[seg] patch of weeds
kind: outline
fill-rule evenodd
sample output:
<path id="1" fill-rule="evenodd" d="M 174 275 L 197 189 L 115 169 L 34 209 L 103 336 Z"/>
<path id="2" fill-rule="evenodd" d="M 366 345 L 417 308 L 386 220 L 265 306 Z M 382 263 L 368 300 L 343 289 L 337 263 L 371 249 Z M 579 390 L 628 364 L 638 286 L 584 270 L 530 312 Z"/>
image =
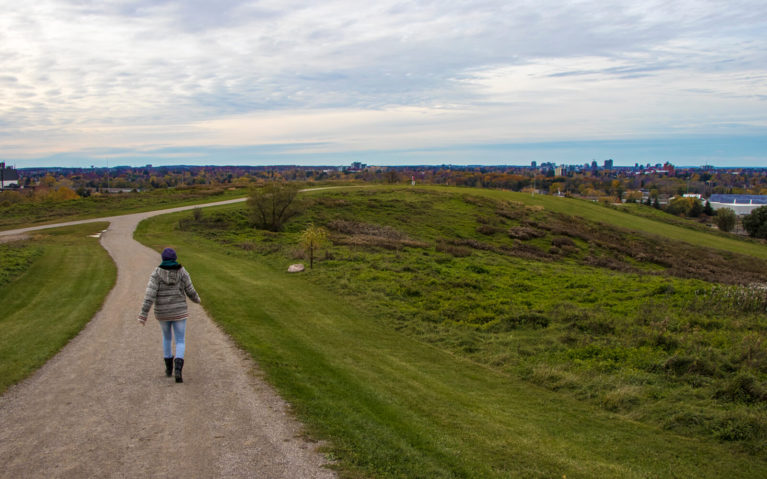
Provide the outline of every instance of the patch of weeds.
<path id="1" fill-rule="evenodd" d="M 24 273 L 29 267 L 37 256 L 42 253 L 42 249 L 25 243 L 9 243 L 7 244 L 0 244 L 0 286 L 10 283 L 14 279 Z"/>
<path id="2" fill-rule="evenodd" d="M 422 295 L 421 291 L 415 288 L 409 287 L 410 286 L 405 286 L 401 291 L 402 296 L 409 298 L 412 298 L 421 297 Z"/>
<path id="3" fill-rule="evenodd" d="M 566 354 L 567 357 L 580 366 L 604 372 L 608 372 L 614 370 L 627 359 L 627 353 L 625 349 L 617 347 L 604 346 L 596 344 L 590 344 L 584 347 L 570 349 Z"/>
<path id="4" fill-rule="evenodd" d="M 489 324 L 488 331 L 495 332 L 508 332 L 523 327 L 534 328 L 532 329 L 546 328 L 549 326 L 550 322 L 549 318 L 541 313 L 532 311 L 530 312 L 526 312 L 516 315 L 506 315 Z"/>
<path id="5" fill-rule="evenodd" d="M 710 426 L 711 431 L 716 438 L 725 441 L 755 441 L 762 442 L 767 440 L 767 426 L 763 418 L 759 418 L 754 415 L 741 412 L 733 412 L 713 421 Z"/>
<path id="6" fill-rule="evenodd" d="M 711 377 L 717 375 L 717 369 L 715 364 L 705 359 L 691 356 L 681 355 L 674 355 L 667 359 L 663 365 L 663 370 L 672 375 L 679 377 L 689 375 L 697 375 Z"/>
<path id="7" fill-rule="evenodd" d="M 465 268 L 469 271 L 478 274 L 489 274 L 490 272 L 488 269 L 479 264 L 470 264 Z"/>
<path id="8" fill-rule="evenodd" d="M 671 284 L 662 284 L 658 286 L 650 293 L 653 295 L 671 295 L 675 293 L 676 292 L 674 286 Z"/>
<path id="9" fill-rule="evenodd" d="M 623 411 L 627 411 L 636 407 L 641 403 L 641 387 L 631 385 L 627 385 L 612 389 L 602 395 L 600 402 L 605 409 L 615 412 Z"/>
<path id="10" fill-rule="evenodd" d="M 654 334 L 645 341 L 640 342 L 640 344 L 648 344 L 652 346 L 660 349 L 667 352 L 672 352 L 680 347 L 680 341 L 674 336 L 670 334 L 664 333 L 658 333 Z"/>
<path id="11" fill-rule="evenodd" d="M 510 238 L 515 239 L 523 240 L 523 241 L 546 236 L 546 232 L 529 226 L 517 226 L 509 229 L 508 234 Z"/>
<path id="12" fill-rule="evenodd" d="M 684 410 L 674 413 L 663 422 L 663 428 L 669 430 L 685 434 L 693 434 L 704 429 L 710 418 L 697 411 L 691 410 Z"/>
<path id="13" fill-rule="evenodd" d="M 767 389 L 752 376 L 744 373 L 741 373 L 725 383 L 716 390 L 714 394 L 715 399 L 731 402 L 750 404 L 761 403 L 767 402 Z"/>
<path id="14" fill-rule="evenodd" d="M 736 348 L 733 353 L 736 362 L 756 371 L 763 373 L 767 373 L 767 342 L 762 334 L 752 332 L 745 334 L 740 343 Z"/>
<path id="15" fill-rule="evenodd" d="M 449 254 L 455 257 L 467 257 L 472 255 L 472 250 L 468 247 L 451 244 L 443 240 L 438 241 L 435 247 L 436 251 Z"/>
<path id="16" fill-rule="evenodd" d="M 532 370 L 526 375 L 526 379 L 534 383 L 545 387 L 552 390 L 572 390 L 577 389 L 580 385 L 581 381 L 579 376 L 568 371 L 562 366 L 555 366 L 542 364 L 534 366 Z"/>

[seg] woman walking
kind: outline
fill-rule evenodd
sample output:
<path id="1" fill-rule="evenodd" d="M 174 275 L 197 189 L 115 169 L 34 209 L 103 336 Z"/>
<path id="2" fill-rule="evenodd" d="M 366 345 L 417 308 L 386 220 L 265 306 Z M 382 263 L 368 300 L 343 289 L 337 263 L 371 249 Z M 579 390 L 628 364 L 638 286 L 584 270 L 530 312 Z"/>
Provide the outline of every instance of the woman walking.
<path id="1" fill-rule="evenodd" d="M 177 260 L 176 252 L 170 248 L 165 248 L 162 253 L 162 262 L 153 272 L 150 277 L 141 311 L 137 319 L 143 326 L 146 322 L 149 311 L 153 303 L 155 315 L 161 326 L 163 337 L 163 347 L 166 376 L 171 377 L 175 365 L 175 382 L 182 383 L 182 370 L 184 362 L 186 321 L 188 317 L 186 297 L 199 304 L 201 300 L 194 288 L 189 274 Z M 175 340 L 175 363 L 171 345 L 173 337 Z"/>

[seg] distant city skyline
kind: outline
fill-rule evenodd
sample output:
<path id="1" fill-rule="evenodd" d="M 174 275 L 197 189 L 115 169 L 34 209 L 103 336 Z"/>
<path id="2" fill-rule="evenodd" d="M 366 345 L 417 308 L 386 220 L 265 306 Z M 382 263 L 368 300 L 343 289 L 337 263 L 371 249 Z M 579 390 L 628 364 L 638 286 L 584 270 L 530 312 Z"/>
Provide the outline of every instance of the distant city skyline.
<path id="1" fill-rule="evenodd" d="M 424 1 L 365 3 L 331 0 L 311 5 L 296 1 L 141 0 L 104 3 L 61 0 L 0 2 L 0 160 L 17 167 L 133 165 L 345 165 L 357 160 L 372 165 L 456 164 L 525 165 L 533 161 L 576 165 L 613 159 L 616 166 L 670 162 L 678 166 L 767 167 L 767 3 L 762 0 L 721 1 L 489 1 L 449 3 Z"/>

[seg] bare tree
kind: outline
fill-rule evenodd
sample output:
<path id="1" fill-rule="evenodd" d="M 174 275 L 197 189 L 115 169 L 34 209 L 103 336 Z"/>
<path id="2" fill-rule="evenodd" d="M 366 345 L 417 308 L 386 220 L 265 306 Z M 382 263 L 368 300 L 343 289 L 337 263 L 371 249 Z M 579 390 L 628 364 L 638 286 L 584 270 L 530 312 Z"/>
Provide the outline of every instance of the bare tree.
<path id="1" fill-rule="evenodd" d="M 254 224 L 257 228 L 266 229 L 272 231 L 280 231 L 285 223 L 289 218 L 297 213 L 296 204 L 296 198 L 299 191 L 295 186 L 279 182 L 271 182 L 260 188 L 253 189 L 250 194 L 247 203 L 251 210 L 252 220 Z"/>

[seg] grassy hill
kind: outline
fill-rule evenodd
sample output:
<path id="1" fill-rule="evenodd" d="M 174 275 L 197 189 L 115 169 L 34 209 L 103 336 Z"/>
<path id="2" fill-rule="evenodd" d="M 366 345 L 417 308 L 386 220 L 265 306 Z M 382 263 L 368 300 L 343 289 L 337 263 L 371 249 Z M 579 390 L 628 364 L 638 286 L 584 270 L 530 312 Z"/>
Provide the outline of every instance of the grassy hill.
<path id="1" fill-rule="evenodd" d="M 754 284 L 764 283 L 766 262 L 760 244 L 695 231 L 579 201 L 485 190 L 381 188 L 351 191 L 328 191 L 306 194 L 301 210 L 281 234 L 253 230 L 245 206 L 224 207 L 195 218 L 189 214 L 158 217 L 142 224 L 137 237 L 158 248 L 171 243 L 180 250 L 213 317 L 254 357 L 316 435 L 330 440 L 330 448 L 346 473 L 387 477 L 761 477 L 767 472 L 765 458 L 767 439 L 767 358 L 764 292 Z M 288 263 L 299 261 L 298 236 L 309 223 L 328 228 L 332 242 L 313 269 L 300 277 L 285 274 Z"/>

